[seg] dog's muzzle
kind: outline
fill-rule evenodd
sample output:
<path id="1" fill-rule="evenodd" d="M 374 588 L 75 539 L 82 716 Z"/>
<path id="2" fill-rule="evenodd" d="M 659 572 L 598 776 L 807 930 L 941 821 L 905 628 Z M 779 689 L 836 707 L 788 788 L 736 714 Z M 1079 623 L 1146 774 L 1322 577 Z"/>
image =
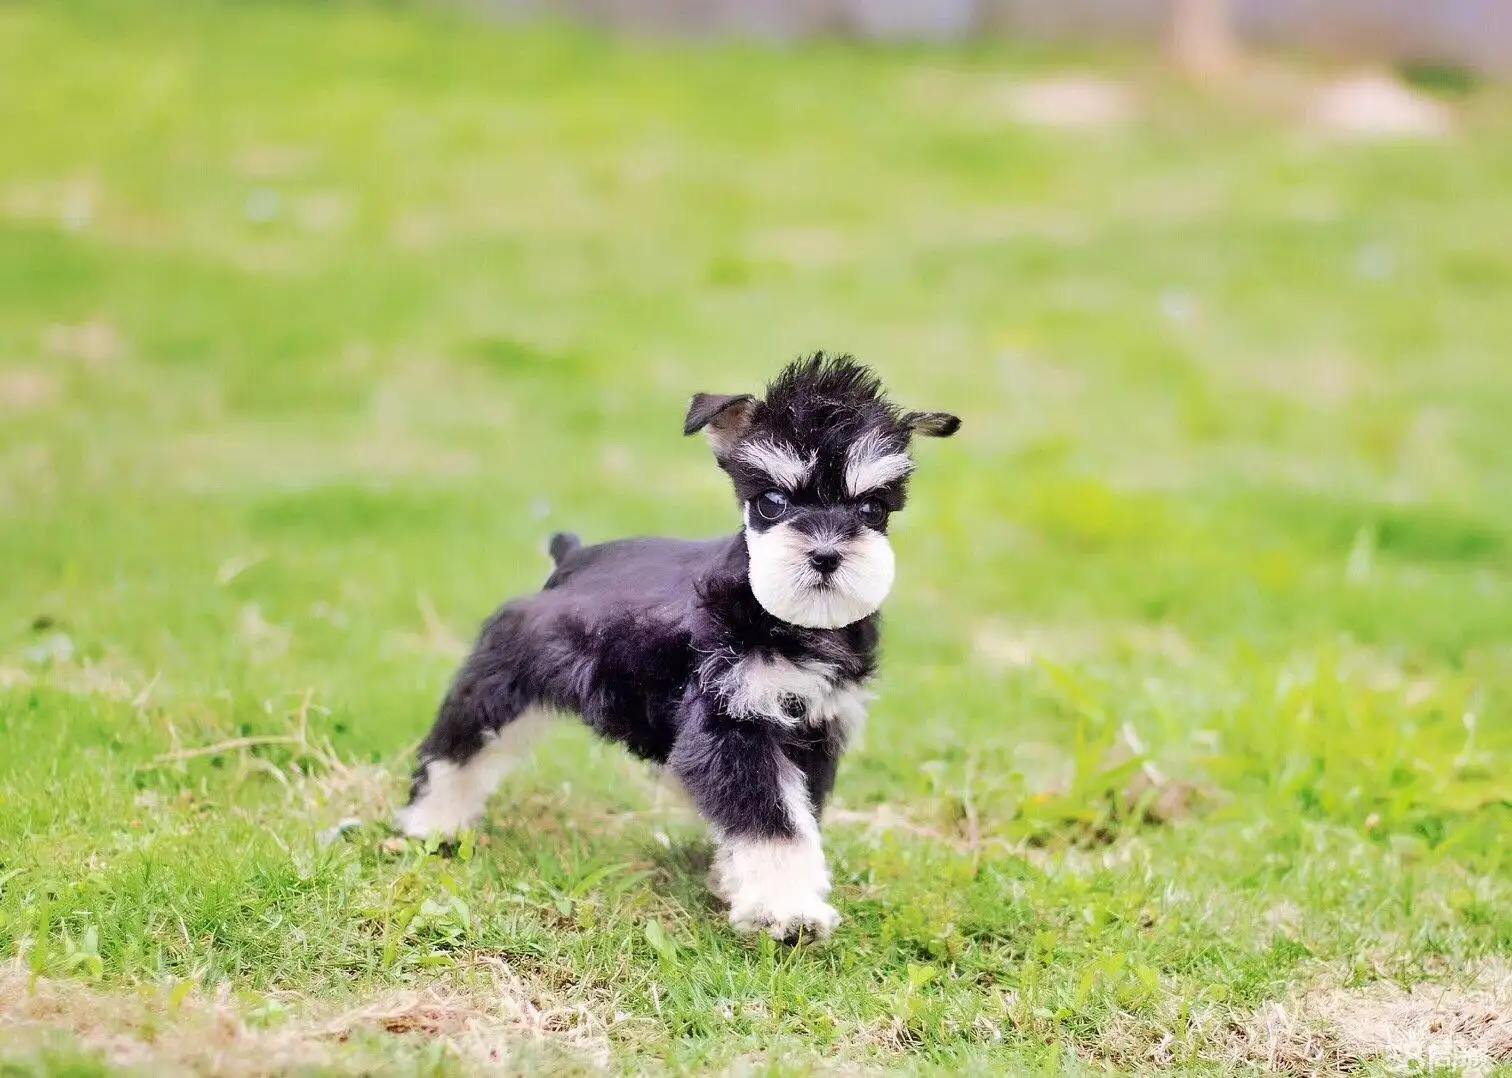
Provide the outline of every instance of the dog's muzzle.
<path id="1" fill-rule="evenodd" d="M 754 595 L 768 613 L 788 623 L 810 628 L 838 628 L 858 621 L 877 611 L 892 587 L 895 569 L 893 554 L 886 535 L 867 529 L 853 539 L 818 542 L 783 523 L 762 531 L 746 530 L 746 539 L 750 560 L 750 581 Z"/>

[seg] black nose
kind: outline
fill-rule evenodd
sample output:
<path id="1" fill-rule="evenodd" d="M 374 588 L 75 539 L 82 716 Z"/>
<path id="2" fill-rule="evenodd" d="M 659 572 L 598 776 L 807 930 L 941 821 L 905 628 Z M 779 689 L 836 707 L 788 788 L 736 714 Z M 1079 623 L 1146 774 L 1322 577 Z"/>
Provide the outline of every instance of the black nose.
<path id="1" fill-rule="evenodd" d="M 834 572 L 839 566 L 842 559 L 840 553 L 832 550 L 823 550 L 810 553 L 809 560 L 811 567 L 821 574 L 826 576 Z"/>

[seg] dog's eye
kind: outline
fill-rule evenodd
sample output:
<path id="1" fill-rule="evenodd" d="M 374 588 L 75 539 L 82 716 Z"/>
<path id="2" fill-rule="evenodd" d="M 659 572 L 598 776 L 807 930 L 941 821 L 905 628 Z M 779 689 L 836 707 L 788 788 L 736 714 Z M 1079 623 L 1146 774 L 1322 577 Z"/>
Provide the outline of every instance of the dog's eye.
<path id="1" fill-rule="evenodd" d="M 885 505 L 876 499 L 866 499 L 859 504 L 858 511 L 863 523 L 870 527 L 879 527 L 887 520 L 888 511 Z"/>
<path id="2" fill-rule="evenodd" d="M 763 519 L 770 522 L 780 519 L 786 511 L 789 503 L 786 495 L 779 491 L 773 490 L 762 493 L 755 501 L 757 512 Z"/>

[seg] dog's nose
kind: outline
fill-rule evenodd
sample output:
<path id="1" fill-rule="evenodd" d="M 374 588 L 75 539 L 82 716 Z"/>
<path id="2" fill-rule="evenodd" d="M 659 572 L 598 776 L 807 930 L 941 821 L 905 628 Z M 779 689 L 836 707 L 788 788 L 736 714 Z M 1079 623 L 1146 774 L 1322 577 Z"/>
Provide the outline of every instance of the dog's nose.
<path id="1" fill-rule="evenodd" d="M 839 566 L 842 559 L 839 552 L 832 550 L 820 550 L 809 553 L 809 562 L 811 567 L 822 575 L 826 576 L 834 572 Z"/>

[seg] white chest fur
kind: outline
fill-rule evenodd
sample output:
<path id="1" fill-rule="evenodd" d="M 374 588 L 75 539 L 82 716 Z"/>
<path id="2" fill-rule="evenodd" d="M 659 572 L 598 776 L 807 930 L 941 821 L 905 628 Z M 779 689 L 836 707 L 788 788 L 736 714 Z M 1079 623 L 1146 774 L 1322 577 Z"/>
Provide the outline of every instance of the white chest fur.
<path id="1" fill-rule="evenodd" d="M 864 682 L 841 677 L 836 665 L 818 660 L 795 661 L 776 655 L 753 653 L 731 663 L 726 656 L 712 656 L 699 671 L 702 685 L 718 694 L 728 713 L 737 718 L 759 719 L 790 727 L 838 725 L 848 737 L 864 722 L 866 705 L 872 696 Z"/>

